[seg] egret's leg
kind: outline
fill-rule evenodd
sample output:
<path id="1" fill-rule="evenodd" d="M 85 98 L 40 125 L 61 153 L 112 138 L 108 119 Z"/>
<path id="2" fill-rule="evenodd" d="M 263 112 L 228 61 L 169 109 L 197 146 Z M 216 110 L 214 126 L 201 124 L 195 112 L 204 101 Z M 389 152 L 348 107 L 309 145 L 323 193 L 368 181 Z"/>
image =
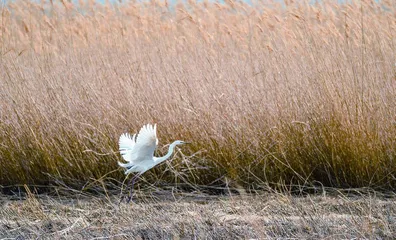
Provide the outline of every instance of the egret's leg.
<path id="1" fill-rule="evenodd" d="M 131 182 L 134 184 L 135 181 L 140 174 L 139 173 L 137 174 L 130 179 L 126 185 L 127 186 L 126 188 L 131 185 Z M 126 196 L 122 193 L 122 189 L 121 192 L 120 200 L 119 204 L 122 202 L 125 197 Z M 128 202 L 130 201 L 129 199 Z"/>
<path id="2" fill-rule="evenodd" d="M 134 188 L 135 181 L 139 178 L 142 173 L 139 173 L 137 174 L 132 178 L 128 184 L 129 185 L 130 185 L 132 181 L 131 189 L 129 195 L 127 199 L 127 203 L 128 203 L 132 200 Z"/>

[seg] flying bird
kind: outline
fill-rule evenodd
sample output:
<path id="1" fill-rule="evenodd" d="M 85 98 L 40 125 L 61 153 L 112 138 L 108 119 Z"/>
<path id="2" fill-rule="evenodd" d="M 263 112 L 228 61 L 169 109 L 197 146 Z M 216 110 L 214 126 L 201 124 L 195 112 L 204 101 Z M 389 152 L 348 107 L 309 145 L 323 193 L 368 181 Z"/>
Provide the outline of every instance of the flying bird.
<path id="1" fill-rule="evenodd" d="M 121 134 L 119 141 L 119 150 L 122 157 L 127 163 L 118 162 L 118 165 L 126 169 L 124 174 L 128 175 L 133 172 L 138 173 L 129 181 L 132 182 L 131 191 L 127 201 L 128 202 L 132 199 L 133 187 L 136 180 L 145 172 L 164 161 L 168 159 L 172 154 L 174 150 L 175 146 L 180 145 L 186 143 L 185 141 L 177 140 L 170 144 L 169 149 L 167 154 L 162 157 L 155 157 L 154 152 L 158 144 L 158 139 L 156 133 L 156 125 L 147 124 L 143 126 L 140 130 L 138 134 L 131 135 L 127 133 Z"/>

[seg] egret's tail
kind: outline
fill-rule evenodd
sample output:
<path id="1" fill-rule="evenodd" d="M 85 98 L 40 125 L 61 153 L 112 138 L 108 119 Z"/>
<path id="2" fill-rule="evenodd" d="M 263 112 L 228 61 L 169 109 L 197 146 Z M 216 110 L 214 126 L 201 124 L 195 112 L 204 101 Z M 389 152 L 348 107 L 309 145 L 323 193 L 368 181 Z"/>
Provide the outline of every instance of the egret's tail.
<path id="1" fill-rule="evenodd" d="M 129 168 L 133 167 L 133 164 L 129 162 L 128 163 L 124 163 L 118 162 L 118 165 L 121 167 L 126 168 L 130 169 Z"/>
<path id="2" fill-rule="evenodd" d="M 121 168 L 122 167 L 126 169 L 125 172 L 126 176 L 127 175 L 132 172 L 139 172 L 139 170 L 138 170 L 136 165 L 134 165 L 131 163 L 124 163 L 118 162 L 118 164 Z"/>

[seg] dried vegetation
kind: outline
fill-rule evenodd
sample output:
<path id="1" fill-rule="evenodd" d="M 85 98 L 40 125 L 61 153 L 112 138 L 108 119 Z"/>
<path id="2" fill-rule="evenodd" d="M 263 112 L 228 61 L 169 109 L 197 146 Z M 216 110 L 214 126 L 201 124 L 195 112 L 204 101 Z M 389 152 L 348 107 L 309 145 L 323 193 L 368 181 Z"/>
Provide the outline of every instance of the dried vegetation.
<path id="1" fill-rule="evenodd" d="M 43 185 L 65 184 L 81 189 L 118 185 L 124 176 L 115 163 L 120 159 L 116 151 L 118 135 L 126 131 L 134 132 L 145 123 L 158 123 L 160 145 L 176 139 L 188 140 L 194 143 L 178 152 L 172 162 L 147 173 L 146 180 L 195 186 L 223 184 L 233 182 L 251 190 L 265 186 L 306 185 L 321 185 L 335 187 L 370 187 L 386 190 L 395 189 L 396 157 L 396 49 L 396 5 L 391 1 L 353 1 L 347 4 L 329 3 L 310 4 L 300 1 L 284 4 L 254 2 L 250 5 L 228 0 L 223 4 L 204 2 L 172 5 L 165 2 L 98 4 L 91 0 L 73 4 L 66 1 L 43 1 L 39 3 L 13 1 L 2 7 L 0 30 L 0 160 L 1 164 L 0 185 L 5 186 L 18 184 Z M 158 155 L 167 150 L 160 147 Z"/>
<path id="2" fill-rule="evenodd" d="M 348 196 L 340 193 L 337 197 L 314 196 L 297 197 L 281 194 L 273 194 L 224 198 L 200 197 L 194 196 L 194 200 L 185 195 L 179 195 L 170 201 L 164 200 L 153 200 L 153 195 L 141 196 L 141 202 L 130 205 L 114 205 L 117 199 L 79 195 L 70 198 L 56 197 L 51 197 L 43 195 L 37 196 L 29 193 L 26 201 L 12 201 L 8 198 L 0 197 L 0 238 L 35 239 L 236 239 L 393 239 L 396 235 L 396 205 L 395 198 L 385 198 L 371 194 Z"/>

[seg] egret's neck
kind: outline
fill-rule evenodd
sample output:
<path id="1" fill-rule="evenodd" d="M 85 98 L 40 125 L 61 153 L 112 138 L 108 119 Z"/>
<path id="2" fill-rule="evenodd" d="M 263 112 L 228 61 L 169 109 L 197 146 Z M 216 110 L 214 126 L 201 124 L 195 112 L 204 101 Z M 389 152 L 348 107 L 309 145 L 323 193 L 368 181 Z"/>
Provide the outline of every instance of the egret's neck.
<path id="1" fill-rule="evenodd" d="M 176 142 L 172 142 L 174 143 L 170 144 L 168 151 L 168 153 L 162 157 L 158 157 L 156 160 L 157 163 L 159 163 L 168 159 L 172 154 L 176 145 Z"/>

